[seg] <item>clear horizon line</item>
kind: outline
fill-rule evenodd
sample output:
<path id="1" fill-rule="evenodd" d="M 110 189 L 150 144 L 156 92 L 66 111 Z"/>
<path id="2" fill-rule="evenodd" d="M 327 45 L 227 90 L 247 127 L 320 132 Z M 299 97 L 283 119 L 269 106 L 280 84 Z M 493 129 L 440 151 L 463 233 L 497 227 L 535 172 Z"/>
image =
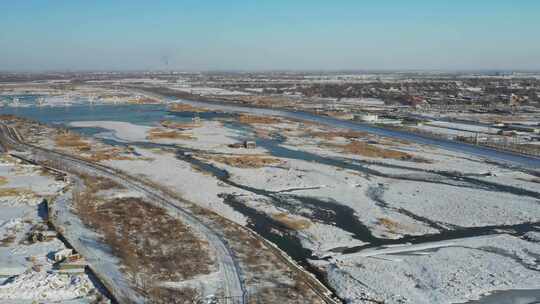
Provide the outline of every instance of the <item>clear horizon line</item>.
<path id="1" fill-rule="evenodd" d="M 13 70 L 8 69 L 4 70 L 0 69 L 0 74 L 7 74 L 11 73 L 20 74 L 36 74 L 59 73 L 71 74 L 76 73 L 225 73 L 279 73 L 346 73 L 378 73 L 376 72 L 390 73 L 432 72 L 445 73 L 473 73 L 477 72 L 484 73 L 489 72 L 518 73 L 522 72 L 527 73 L 540 73 L 540 68 L 522 69 L 524 68 L 476 68 L 464 69 L 422 68 L 405 68 L 401 69 L 381 68 L 359 69 L 325 69 L 321 68 L 305 69 L 159 69 L 154 69 L 65 69 L 53 69 L 33 70 L 29 69 Z"/>

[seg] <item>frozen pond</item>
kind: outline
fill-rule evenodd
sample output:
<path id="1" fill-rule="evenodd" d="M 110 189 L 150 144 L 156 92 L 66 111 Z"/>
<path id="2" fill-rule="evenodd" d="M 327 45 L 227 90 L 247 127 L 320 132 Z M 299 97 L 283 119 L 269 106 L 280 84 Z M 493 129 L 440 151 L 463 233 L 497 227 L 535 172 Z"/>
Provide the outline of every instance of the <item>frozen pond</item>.
<path id="1" fill-rule="evenodd" d="M 505 291 L 501 291 L 495 292 L 482 298 L 481 299 L 467 302 L 466 304 L 535 304 L 540 303 L 540 290 L 509 290 Z"/>
<path id="2" fill-rule="evenodd" d="M 75 121 L 102 120 L 123 121 L 136 124 L 149 125 L 155 122 L 163 119 L 167 119 L 167 107 L 164 105 L 74 105 L 67 107 L 37 107 L 33 106 L 29 107 L 5 107 L 0 109 L 0 114 L 12 114 L 36 120 L 48 124 L 65 124 Z"/>

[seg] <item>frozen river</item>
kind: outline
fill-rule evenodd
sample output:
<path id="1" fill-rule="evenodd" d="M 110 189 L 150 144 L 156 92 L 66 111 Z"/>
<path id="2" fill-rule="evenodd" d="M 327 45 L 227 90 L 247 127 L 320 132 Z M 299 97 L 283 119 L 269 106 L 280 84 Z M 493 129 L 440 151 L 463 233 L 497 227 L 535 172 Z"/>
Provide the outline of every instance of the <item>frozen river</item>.
<path id="1" fill-rule="evenodd" d="M 525 168 L 540 168 L 540 159 L 532 157 L 518 155 L 446 140 L 433 139 L 401 131 L 389 130 L 370 125 L 340 120 L 328 117 L 318 116 L 310 113 L 254 108 L 194 101 L 182 101 L 197 106 L 202 106 L 214 110 L 220 110 L 228 112 L 244 112 L 262 115 L 273 115 L 316 122 L 332 126 L 348 128 L 359 131 L 369 132 L 374 134 L 402 139 L 423 144 L 431 145 L 451 151 L 461 152 L 482 157 L 487 159 Z M 37 107 L 33 106 L 14 108 L 6 107 L 0 109 L 0 114 L 13 114 L 33 119 L 50 124 L 66 124 L 77 121 L 124 121 L 142 125 L 152 125 L 165 119 L 190 121 L 191 117 L 182 117 L 181 112 L 173 115 L 167 111 L 167 105 L 99 105 L 77 104 L 69 107 Z M 510 290 L 496 292 L 477 301 L 472 301 L 468 304 L 497 303 L 537 303 L 540 299 L 540 292 L 536 290 Z M 208 116 L 223 115 L 227 114 L 205 113 L 199 114 L 204 119 Z M 274 145 L 271 150 L 275 154 L 278 146 Z"/>
<path id="2" fill-rule="evenodd" d="M 430 145 L 451 151 L 460 152 L 481 157 L 486 159 L 524 168 L 540 168 L 540 158 L 499 151 L 492 149 L 449 140 L 431 138 L 424 136 L 403 131 L 384 129 L 373 125 L 341 120 L 335 118 L 317 115 L 305 112 L 255 108 L 234 105 L 197 101 L 190 101 L 185 100 L 181 102 L 197 106 L 203 106 L 212 110 L 231 112 L 242 112 L 261 115 L 272 115 L 321 123 L 329 126 L 348 128 L 353 130 L 367 132 L 378 135 L 401 139 L 422 144 Z M 97 105 L 80 104 L 67 107 L 37 107 L 33 106 L 16 108 L 6 107 L 0 109 L 1 114 L 14 114 L 30 118 L 47 123 L 57 123 L 61 124 L 74 121 L 95 120 L 113 120 L 124 121 L 139 124 L 150 125 L 161 120 L 171 118 L 168 114 L 166 105 Z M 201 113 L 200 117 L 204 116 L 209 114 Z"/>
<path id="3" fill-rule="evenodd" d="M 348 128 L 357 131 L 368 132 L 377 135 L 401 139 L 422 144 L 431 145 L 451 151 L 460 152 L 485 158 L 491 160 L 505 163 L 511 165 L 527 168 L 540 168 L 540 158 L 499 151 L 492 149 L 449 140 L 440 139 L 436 139 L 404 131 L 392 130 L 382 128 L 368 124 L 356 122 L 346 121 L 330 117 L 317 115 L 305 112 L 255 108 L 226 104 L 228 105 L 207 102 L 195 101 L 181 101 L 196 106 L 202 106 L 214 110 L 244 112 L 261 115 L 271 115 L 297 119 L 321 123 L 330 126 Z"/>

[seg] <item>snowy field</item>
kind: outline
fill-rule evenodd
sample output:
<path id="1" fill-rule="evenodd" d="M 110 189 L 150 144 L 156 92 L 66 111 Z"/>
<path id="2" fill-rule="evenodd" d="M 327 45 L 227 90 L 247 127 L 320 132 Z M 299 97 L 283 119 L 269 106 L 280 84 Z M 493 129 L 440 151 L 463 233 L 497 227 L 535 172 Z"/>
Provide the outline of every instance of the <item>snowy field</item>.
<path id="1" fill-rule="evenodd" d="M 463 303 L 473 299 L 477 299 L 494 290 L 529 289 L 537 289 L 540 284 L 538 257 L 540 253 L 540 244 L 503 234 L 503 235 L 462 239 L 419 246 L 407 246 L 395 248 L 387 254 L 383 253 L 362 256 L 362 252 L 348 256 L 339 257 L 338 261 L 331 263 L 317 263 L 327 271 L 329 280 L 336 289 L 338 294 L 349 303 L 364 303 L 363 299 L 374 299 L 386 303 L 413 303 L 417 304 L 444 303 Z"/>
<path id="2" fill-rule="evenodd" d="M 54 267 L 54 253 L 67 247 L 57 238 L 43 242 L 29 242 L 28 238 L 31 232 L 37 229 L 47 229 L 44 219 L 46 215 L 46 206 L 42 203 L 43 199 L 54 197 L 66 185 L 42 173 L 38 167 L 23 164 L 10 156 L 2 155 L 0 159 L 0 209 L 0 303 L 90 303 L 97 300 L 100 295 L 94 284 L 86 274 L 75 275 L 60 274 Z"/>
<path id="3" fill-rule="evenodd" d="M 195 87 L 174 86 L 170 86 L 171 89 L 197 95 L 208 96 L 223 96 L 246 95 L 250 95 L 249 93 L 241 91 L 234 91 L 220 88 L 208 87 L 199 87 L 193 86 Z"/>
<path id="4" fill-rule="evenodd" d="M 152 127 L 139 125 L 126 122 L 110 121 L 81 121 L 68 124 L 73 127 L 83 127 L 90 128 L 94 127 L 106 129 L 111 132 L 97 133 L 95 137 L 114 140 L 127 143 L 132 142 L 151 142 L 159 144 L 165 144 L 183 146 L 193 149 L 201 150 L 210 152 L 237 153 L 241 153 L 246 150 L 231 149 L 227 146 L 241 142 L 242 135 L 240 131 L 225 128 L 221 122 L 217 121 L 204 121 L 200 124 L 196 124 L 180 133 L 191 137 L 191 139 L 175 138 L 169 138 L 149 139 L 150 131 L 156 129 L 163 130 L 167 129 L 160 126 Z M 248 151 L 250 153 L 264 153 L 263 149 L 258 148 Z"/>
<path id="5" fill-rule="evenodd" d="M 443 121 L 432 121 L 428 124 L 437 127 L 454 129 L 472 132 L 486 133 L 491 134 L 498 134 L 496 133 L 500 130 L 499 128 L 476 125 L 460 123 L 447 122 Z"/>
<path id="6" fill-rule="evenodd" d="M 138 145 L 133 150 L 141 157 L 124 160 L 104 160 L 104 164 L 121 169 L 131 174 L 144 176 L 175 191 L 186 199 L 243 225 L 248 225 L 253 219 L 224 201 L 224 197 L 235 197 L 244 206 L 283 224 L 314 257 L 331 257 L 330 261 L 316 260 L 312 263 L 320 266 L 328 276 L 330 284 L 347 303 L 368 303 L 372 299 L 394 303 L 446 303 L 463 302 L 497 290 L 539 287 L 535 258 L 539 245 L 531 240 L 501 233 L 512 230 L 514 226 L 540 222 L 538 178 L 532 173 L 515 170 L 487 162 L 481 158 L 416 144 L 395 141 L 367 134 L 348 134 L 343 130 L 285 120 L 274 124 L 250 123 L 244 129 L 233 128 L 217 120 L 203 120 L 200 124 L 181 132 L 191 138 L 150 139 L 152 127 L 109 121 L 74 122 L 71 127 L 99 127 L 109 130 L 96 136 L 135 145 L 142 143 L 164 144 L 165 150 Z M 460 231 L 470 236 L 440 247 L 374 256 L 343 254 L 341 250 L 356 247 L 371 247 L 389 242 L 393 244 L 418 237 L 419 246 L 423 244 L 422 237 L 432 235 L 451 235 L 451 231 Z M 175 155 L 173 146 L 195 150 L 193 158 L 228 173 L 227 179 L 222 181 L 206 171 Z M 247 167 L 210 157 L 216 155 L 226 157 L 266 156 L 275 159 L 275 163 L 259 166 Z M 253 149 L 232 149 L 228 145 L 255 138 L 271 140 Z M 356 142 L 367 143 L 367 151 L 346 150 L 347 146 Z M 483 228 L 490 230 L 496 236 L 476 238 Z M 282 141 L 272 140 L 276 133 L 283 137 Z M 370 148 L 390 155 L 370 153 Z M 430 238 L 424 244 L 431 244 Z"/>

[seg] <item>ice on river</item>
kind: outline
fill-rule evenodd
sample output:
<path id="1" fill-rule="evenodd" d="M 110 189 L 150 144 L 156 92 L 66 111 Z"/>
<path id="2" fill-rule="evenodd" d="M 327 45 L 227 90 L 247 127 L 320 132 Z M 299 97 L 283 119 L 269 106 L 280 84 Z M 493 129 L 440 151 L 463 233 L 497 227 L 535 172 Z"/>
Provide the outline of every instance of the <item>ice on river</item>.
<path id="1" fill-rule="evenodd" d="M 337 293 L 348 303 L 368 303 L 367 299 L 382 301 L 386 303 L 459 303 L 478 298 L 486 293 L 498 290 L 517 289 L 534 289 L 540 287 L 540 266 L 537 259 L 540 253 L 540 245 L 507 235 L 452 240 L 450 246 L 410 252 L 387 254 L 366 257 L 357 254 L 350 258 L 340 257 L 340 261 L 333 263 L 319 262 L 320 266 L 327 271 L 330 284 L 336 288 Z"/>

